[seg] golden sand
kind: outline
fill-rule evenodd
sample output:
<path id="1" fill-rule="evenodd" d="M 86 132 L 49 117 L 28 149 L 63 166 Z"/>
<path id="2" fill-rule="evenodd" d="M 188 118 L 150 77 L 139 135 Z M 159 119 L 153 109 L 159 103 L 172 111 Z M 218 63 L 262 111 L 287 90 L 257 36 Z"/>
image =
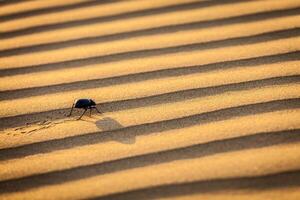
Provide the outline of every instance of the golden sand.
<path id="1" fill-rule="evenodd" d="M 167 1 L 163 0 L 117 1 L 94 2 L 85 0 L 69 1 L 46 0 L 0 3 L 0 188 L 0 199 L 208 199 L 300 199 L 300 59 L 300 2 L 296 0 L 215 1 L 209 0 Z M 72 117 L 66 117 L 73 102 L 76 98 L 93 98 L 103 113 L 84 116 L 81 120 L 76 120 L 81 112 L 75 112 Z"/>

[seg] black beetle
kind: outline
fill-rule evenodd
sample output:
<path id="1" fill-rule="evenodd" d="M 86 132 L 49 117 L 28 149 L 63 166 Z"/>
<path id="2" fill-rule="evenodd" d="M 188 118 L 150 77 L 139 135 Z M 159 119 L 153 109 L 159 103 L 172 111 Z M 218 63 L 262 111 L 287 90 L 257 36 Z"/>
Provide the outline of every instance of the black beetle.
<path id="1" fill-rule="evenodd" d="M 91 115 L 91 111 L 92 109 L 96 109 L 98 113 L 102 114 L 101 113 L 98 109 L 97 109 L 95 101 L 91 99 L 79 99 L 75 100 L 73 104 L 69 115 L 68 116 L 68 117 L 71 116 L 74 106 L 75 108 L 84 109 L 84 111 L 80 117 L 77 119 L 81 119 L 81 118 L 85 113 L 87 110 L 88 108 L 90 111 L 90 117 Z"/>

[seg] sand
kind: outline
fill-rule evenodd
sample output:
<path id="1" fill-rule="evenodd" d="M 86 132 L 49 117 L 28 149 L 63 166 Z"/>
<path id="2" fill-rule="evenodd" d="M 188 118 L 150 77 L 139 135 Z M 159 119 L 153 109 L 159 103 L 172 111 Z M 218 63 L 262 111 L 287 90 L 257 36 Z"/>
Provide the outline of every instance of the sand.
<path id="1" fill-rule="evenodd" d="M 256 199 L 300 199 L 300 193 L 300 49 L 300 1 L 263 0 L 243 1 L 236 0 L 218 1 L 211 0 L 142 1 L 53 1 L 48 0 L 0 3 L 0 199 Z M 93 98 L 102 114 L 87 114 L 79 121 L 80 110 L 66 117 L 75 98 Z"/>

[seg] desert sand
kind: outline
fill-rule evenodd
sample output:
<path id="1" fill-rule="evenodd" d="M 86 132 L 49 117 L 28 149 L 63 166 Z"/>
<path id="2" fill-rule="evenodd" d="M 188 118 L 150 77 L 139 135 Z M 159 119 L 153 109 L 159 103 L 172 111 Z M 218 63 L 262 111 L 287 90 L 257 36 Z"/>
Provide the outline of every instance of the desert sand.
<path id="1" fill-rule="evenodd" d="M 300 199 L 300 0 L 224 0 L 134 0 L 130 1 L 108 0 L 103 1 L 75 0 L 61 0 L 25 1 L 0 1 L 0 199 L 229 199 Z M 102 114 L 88 113 L 78 120 L 82 110 L 76 110 L 71 117 L 67 117 L 73 102 L 79 98 L 93 98 Z"/>

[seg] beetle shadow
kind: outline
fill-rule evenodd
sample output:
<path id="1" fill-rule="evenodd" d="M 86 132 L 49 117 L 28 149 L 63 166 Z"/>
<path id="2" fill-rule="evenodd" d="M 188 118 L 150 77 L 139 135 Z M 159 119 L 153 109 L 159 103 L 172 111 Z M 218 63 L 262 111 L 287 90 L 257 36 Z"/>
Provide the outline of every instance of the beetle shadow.
<path id="1" fill-rule="evenodd" d="M 123 127 L 119 122 L 109 117 L 104 117 L 104 118 L 97 121 L 96 122 L 96 126 L 103 131 L 109 131 L 116 130 L 124 128 Z M 112 133 L 111 135 L 111 139 L 122 143 L 125 144 L 131 144 L 135 143 L 135 136 L 129 133 L 123 132 L 125 133 L 117 134 Z"/>

